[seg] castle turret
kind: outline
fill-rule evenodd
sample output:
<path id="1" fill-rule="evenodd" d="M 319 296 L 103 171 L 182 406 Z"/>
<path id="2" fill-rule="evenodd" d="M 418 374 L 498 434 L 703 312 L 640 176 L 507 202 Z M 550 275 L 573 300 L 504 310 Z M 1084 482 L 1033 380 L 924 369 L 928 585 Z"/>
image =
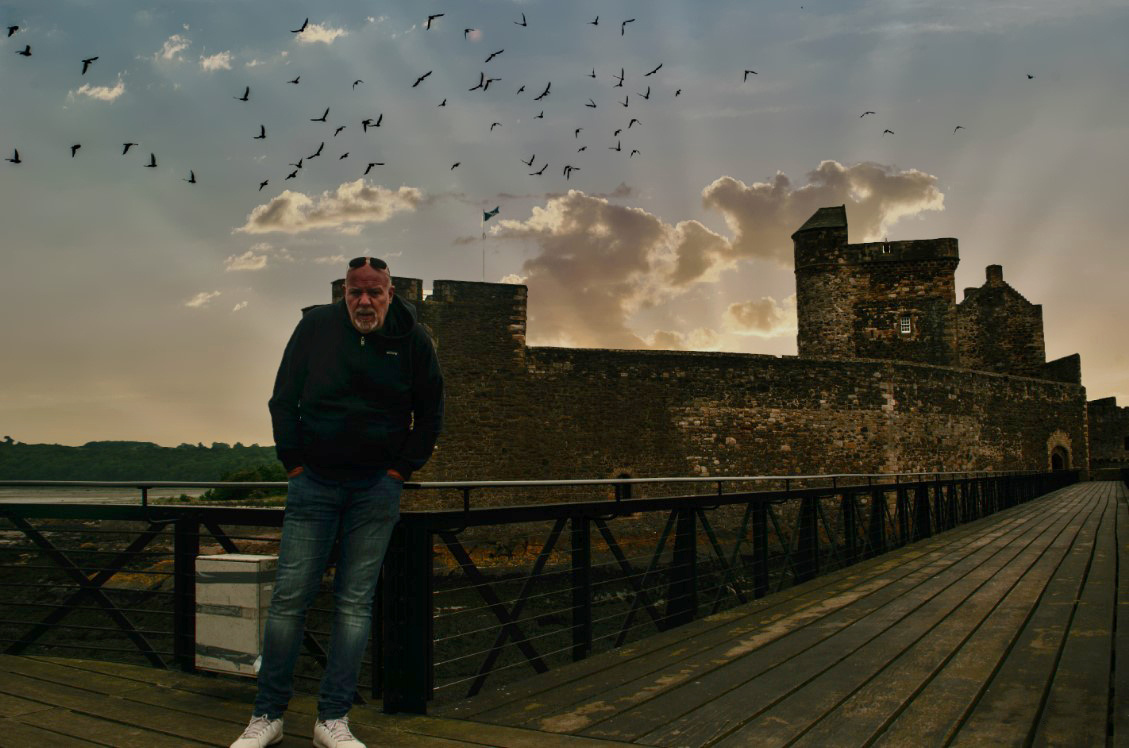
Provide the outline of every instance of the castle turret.
<path id="1" fill-rule="evenodd" d="M 797 282 L 798 346 L 801 357 L 882 358 L 954 366 L 959 363 L 954 275 L 959 258 L 956 238 L 848 244 L 845 205 L 820 209 L 793 235 Z"/>

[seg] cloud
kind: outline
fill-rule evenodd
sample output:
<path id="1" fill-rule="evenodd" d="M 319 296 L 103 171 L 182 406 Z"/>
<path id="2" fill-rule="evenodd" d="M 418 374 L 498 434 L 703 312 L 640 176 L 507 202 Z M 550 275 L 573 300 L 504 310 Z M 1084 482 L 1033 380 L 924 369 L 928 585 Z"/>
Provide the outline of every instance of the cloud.
<path id="1" fill-rule="evenodd" d="M 182 61 L 183 59 L 180 54 L 183 51 L 190 45 L 190 40 L 186 37 L 178 34 L 174 34 L 167 39 L 160 50 L 154 54 L 154 59 L 169 61 Z"/>
<path id="2" fill-rule="evenodd" d="M 793 251 L 790 235 L 819 208 L 847 204 L 853 242 L 878 239 L 900 218 L 929 210 L 942 210 L 944 196 L 936 186 L 937 177 L 914 169 L 899 171 L 892 167 L 869 162 L 846 166 L 828 159 L 807 175 L 807 184 L 795 188 L 786 174 L 777 173 L 771 182 L 760 182 L 748 185 L 730 176 L 722 176 L 702 190 L 703 205 L 721 211 L 733 235 L 732 244 L 734 257 L 769 259 L 784 267 L 791 267 Z"/>
<path id="3" fill-rule="evenodd" d="M 212 299 L 217 297 L 222 293 L 219 291 L 214 291 L 212 292 L 201 292 L 197 294 L 191 299 L 185 302 L 185 306 L 191 308 L 202 308 L 208 305 Z"/>
<path id="4" fill-rule="evenodd" d="M 625 348 L 696 346 L 708 348 L 719 344 L 720 332 L 657 331 L 648 336 L 636 333 L 629 324 L 635 313 L 676 299 L 697 284 L 714 283 L 744 260 L 766 260 L 788 267 L 792 261 L 791 234 L 822 206 L 846 204 L 854 242 L 879 236 L 899 218 L 944 206 L 936 177 L 914 170 L 901 171 L 874 163 L 846 166 L 826 160 L 808 174 L 806 184 L 796 186 L 782 173 L 769 182 L 748 185 L 723 175 L 701 191 L 704 205 L 720 211 L 733 236 L 724 236 L 693 220 L 670 223 L 642 209 L 614 204 L 606 198 L 571 189 L 566 195 L 549 197 L 543 206 L 535 206 L 526 220 L 503 219 L 489 231 L 493 239 L 531 241 L 538 245 L 539 253 L 525 262 L 522 269 L 529 287 L 530 342 L 537 345 Z M 763 298 L 731 306 L 721 322 L 735 335 L 778 336 L 795 330 L 794 299 Z"/>
<path id="5" fill-rule="evenodd" d="M 230 51 L 224 51 L 211 56 L 200 55 L 200 65 L 201 69 L 207 72 L 212 72 L 216 70 L 231 70 L 231 55 Z"/>
<path id="6" fill-rule="evenodd" d="M 264 205 L 256 206 L 250 213 L 244 226 L 237 228 L 234 232 L 255 234 L 272 232 L 297 233 L 319 229 L 334 229 L 348 232 L 350 227 L 370 223 L 381 223 L 402 212 L 414 211 L 423 198 L 423 193 L 417 188 L 403 186 L 394 191 L 383 187 L 367 185 L 362 178 L 350 183 L 343 183 L 333 192 L 326 191 L 316 200 L 302 193 L 287 190 Z"/>
<path id="7" fill-rule="evenodd" d="M 520 285 L 525 283 L 528 277 L 510 273 L 501 278 L 498 282 L 508 284 L 516 284 Z"/>
<path id="8" fill-rule="evenodd" d="M 225 272 L 240 271 L 256 271 L 265 268 L 267 263 L 267 258 L 266 254 L 257 254 L 253 249 L 237 256 L 229 256 L 225 261 Z"/>
<path id="9" fill-rule="evenodd" d="M 648 339 L 649 347 L 661 350 L 719 350 L 722 345 L 722 338 L 717 331 L 707 328 L 698 328 L 686 334 L 677 331 L 661 330 L 655 331 Z"/>
<path id="10" fill-rule="evenodd" d="M 346 261 L 345 255 L 339 255 L 324 256 L 313 258 L 311 261 L 316 264 L 323 264 L 344 265 Z"/>
<path id="11" fill-rule="evenodd" d="M 113 87 L 97 86 L 92 86 L 88 84 L 84 84 L 76 90 L 69 93 L 70 98 L 76 95 L 86 96 L 93 99 L 104 101 L 113 101 L 120 97 L 125 91 L 123 79 L 119 78 L 117 82 Z"/>
<path id="12" fill-rule="evenodd" d="M 348 35 L 348 31 L 342 28 L 333 28 L 326 25 L 311 23 L 306 28 L 304 32 L 296 35 L 296 38 L 299 43 L 307 44 L 318 43 L 332 44 L 336 39 Z"/>
<path id="13" fill-rule="evenodd" d="M 797 330 L 796 297 L 793 293 L 780 302 L 771 297 L 763 297 L 759 299 L 730 304 L 724 313 L 723 322 L 727 330 L 738 335 L 754 336 L 766 338 L 795 334 Z"/>
<path id="14" fill-rule="evenodd" d="M 247 307 L 249 302 L 245 300 L 240 302 L 239 302 L 233 307 L 232 312 L 237 312 Z"/>

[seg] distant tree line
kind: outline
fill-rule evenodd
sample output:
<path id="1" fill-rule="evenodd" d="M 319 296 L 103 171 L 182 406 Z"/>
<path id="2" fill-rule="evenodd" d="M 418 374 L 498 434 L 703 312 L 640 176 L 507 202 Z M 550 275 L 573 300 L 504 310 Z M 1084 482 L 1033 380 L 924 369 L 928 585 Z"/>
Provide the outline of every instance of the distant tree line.
<path id="1" fill-rule="evenodd" d="M 243 480 L 286 480 L 273 447 L 214 442 L 210 445 L 183 443 L 176 447 L 163 447 L 151 442 L 123 441 L 92 441 L 77 447 L 52 444 L 29 444 L 18 442 L 9 436 L 0 441 L 0 480 L 173 480 L 196 481 Z M 232 478 L 232 474 L 252 475 L 256 478 Z"/>

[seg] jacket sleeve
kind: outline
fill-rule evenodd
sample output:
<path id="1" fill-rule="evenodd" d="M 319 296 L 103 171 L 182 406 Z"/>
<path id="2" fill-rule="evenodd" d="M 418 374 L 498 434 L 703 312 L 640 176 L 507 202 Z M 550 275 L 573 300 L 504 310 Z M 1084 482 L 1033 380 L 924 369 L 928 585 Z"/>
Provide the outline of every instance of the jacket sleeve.
<path id="1" fill-rule="evenodd" d="M 413 371 L 412 394 L 413 425 L 403 451 L 393 466 L 407 481 L 413 472 L 423 467 L 431 455 L 438 437 L 441 432 L 444 409 L 444 383 L 442 373 L 434 347 L 427 333 L 420 329 L 413 350 Z"/>
<path id="2" fill-rule="evenodd" d="M 270 412 L 277 455 L 287 472 L 302 464 L 303 457 L 302 453 L 300 419 L 300 404 L 306 378 L 308 356 L 302 341 L 303 326 L 301 321 L 293 333 L 286 347 L 277 373 L 272 396 L 268 404 Z"/>

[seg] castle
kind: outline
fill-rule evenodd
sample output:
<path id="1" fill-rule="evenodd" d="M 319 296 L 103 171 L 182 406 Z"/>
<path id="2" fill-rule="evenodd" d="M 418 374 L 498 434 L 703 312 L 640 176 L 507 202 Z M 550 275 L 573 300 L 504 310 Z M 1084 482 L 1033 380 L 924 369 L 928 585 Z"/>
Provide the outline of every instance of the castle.
<path id="1" fill-rule="evenodd" d="M 1078 468 L 1090 467 L 1088 408 L 1077 354 L 1045 362 L 1041 310 L 1004 282 L 1000 265 L 989 266 L 983 287 L 966 289 L 961 303 L 955 301 L 954 271 L 959 261 L 956 238 L 848 244 L 845 206 L 821 208 L 794 233 L 799 356 L 644 350 L 573 349 L 526 346 L 526 287 L 521 285 L 436 280 L 427 299 L 420 279 L 394 277 L 395 292 L 412 302 L 435 339 L 447 382 L 447 422 L 434 458 L 418 475 L 420 480 L 563 479 L 694 475 L 705 476 Z M 1129 409 L 1113 405 L 1112 432 L 1129 427 Z M 334 282 L 334 300 L 340 298 L 341 280 Z"/>

